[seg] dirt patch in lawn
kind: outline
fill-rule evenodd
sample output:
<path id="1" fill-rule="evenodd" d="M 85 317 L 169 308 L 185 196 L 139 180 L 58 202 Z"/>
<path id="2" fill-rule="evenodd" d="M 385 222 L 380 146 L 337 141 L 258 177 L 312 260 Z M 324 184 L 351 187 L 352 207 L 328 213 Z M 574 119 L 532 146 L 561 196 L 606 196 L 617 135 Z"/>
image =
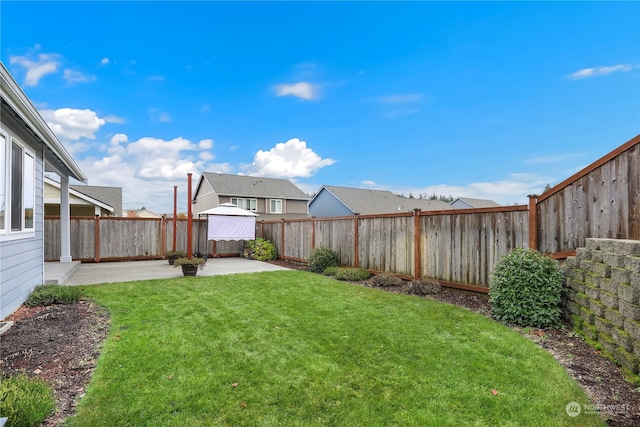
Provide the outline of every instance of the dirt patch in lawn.
<path id="1" fill-rule="evenodd" d="M 44 426 L 60 426 L 66 418 L 74 413 L 76 405 L 83 396 L 94 369 L 101 347 L 109 330 L 109 319 L 105 310 L 88 301 L 81 301 L 74 304 L 32 308 L 22 307 L 7 319 L 16 323 L 0 337 L 0 367 L 3 376 L 21 372 L 47 380 L 54 388 L 57 398 L 57 412 L 45 421 Z M 582 410 L 598 410 L 611 426 L 628 427 L 640 425 L 640 394 L 637 387 L 626 381 L 619 366 L 603 356 L 566 326 L 562 329 L 549 329 L 543 330 L 516 328 L 516 330 L 551 353 L 592 398 L 593 406 Z M 487 295 L 443 287 L 440 293 L 424 297 L 464 307 L 484 315 L 491 316 Z M 407 293 L 407 282 L 399 286 L 380 288 L 394 293 Z M 306 265 L 277 261 L 276 264 L 295 269 L 306 270 Z M 361 286 L 374 287 L 369 281 L 355 283 Z"/>
<path id="2" fill-rule="evenodd" d="M 54 389 L 57 401 L 57 411 L 44 422 L 42 426 L 59 426 L 68 416 L 72 415 L 80 398 L 84 396 L 85 389 L 95 368 L 101 344 L 107 336 L 109 325 L 109 318 L 105 310 L 88 301 L 80 301 L 73 304 L 31 308 L 23 306 L 6 319 L 14 322 L 13 326 L 0 336 L 0 367 L 3 377 L 24 372 L 30 376 L 37 376 L 47 381 Z"/>

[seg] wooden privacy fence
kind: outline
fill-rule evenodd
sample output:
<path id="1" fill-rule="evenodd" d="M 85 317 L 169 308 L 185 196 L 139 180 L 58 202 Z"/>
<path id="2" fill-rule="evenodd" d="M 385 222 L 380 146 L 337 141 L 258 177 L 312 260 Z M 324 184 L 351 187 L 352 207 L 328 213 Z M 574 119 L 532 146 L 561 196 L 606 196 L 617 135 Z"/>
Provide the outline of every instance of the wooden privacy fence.
<path id="1" fill-rule="evenodd" d="M 447 286 L 486 292 L 493 267 L 501 257 L 517 247 L 528 247 L 529 233 L 529 218 L 527 205 L 494 208 L 441 211 L 416 211 L 409 213 L 374 215 L 357 215 L 353 217 L 319 218 L 258 222 L 258 235 L 272 241 L 278 248 L 279 257 L 291 261 L 306 261 L 314 248 L 322 246 L 328 247 L 339 253 L 341 265 L 364 268 L 376 273 L 387 272 L 408 278 L 429 277 L 437 279 Z"/>
<path id="2" fill-rule="evenodd" d="M 366 268 L 373 272 L 388 272 L 410 278 L 431 277 L 448 286 L 487 292 L 491 273 L 501 257 L 517 247 L 533 248 L 558 258 L 573 256 L 577 248 L 584 247 L 587 238 L 606 238 L 640 240 L 640 134 L 628 142 L 540 196 L 530 196 L 528 205 L 475 209 L 439 211 L 417 211 L 406 213 L 272 221 L 257 221 L 256 235 L 270 240 L 277 246 L 279 257 L 288 260 L 306 262 L 314 247 L 327 246 L 339 254 L 342 265 Z M 84 217 L 71 219 L 71 254 L 74 259 L 95 262 L 111 260 L 154 259 L 161 258 L 167 249 L 172 249 L 173 235 L 172 220 L 161 219 Z M 206 242 L 206 220 L 196 219 L 193 224 L 193 252 L 205 252 L 212 256 L 236 256 L 241 254 L 243 242 Z M 59 217 L 45 217 L 45 260 L 58 260 L 60 256 Z M 186 251 L 187 220 L 177 220 L 176 233 L 177 249 Z"/>
<path id="3" fill-rule="evenodd" d="M 173 249 L 173 220 L 162 218 L 96 217 L 72 217 L 70 222 L 71 244 L 71 255 L 73 259 L 88 262 L 161 259 L 166 251 Z M 212 242 L 207 241 L 206 219 L 194 219 L 193 225 L 192 253 L 207 253 L 213 256 L 226 256 L 240 254 L 243 243 L 238 241 Z M 46 216 L 44 224 L 45 261 L 57 261 L 60 257 L 60 218 L 56 216 Z M 176 250 L 187 251 L 187 219 L 177 219 L 176 224 Z"/>

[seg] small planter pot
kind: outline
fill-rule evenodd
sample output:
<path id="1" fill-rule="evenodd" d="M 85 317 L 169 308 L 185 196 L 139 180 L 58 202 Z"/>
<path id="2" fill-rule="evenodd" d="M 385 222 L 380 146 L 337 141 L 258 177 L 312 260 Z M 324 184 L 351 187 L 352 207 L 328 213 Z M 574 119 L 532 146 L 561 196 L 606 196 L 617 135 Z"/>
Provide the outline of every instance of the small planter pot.
<path id="1" fill-rule="evenodd" d="M 179 256 L 177 255 L 167 256 L 168 263 L 171 265 L 174 265 L 175 260 L 179 258 Z"/>
<path id="2" fill-rule="evenodd" d="M 197 271 L 199 267 L 198 265 L 184 264 L 182 265 L 181 265 L 184 277 L 185 276 L 195 276 L 197 275 Z"/>

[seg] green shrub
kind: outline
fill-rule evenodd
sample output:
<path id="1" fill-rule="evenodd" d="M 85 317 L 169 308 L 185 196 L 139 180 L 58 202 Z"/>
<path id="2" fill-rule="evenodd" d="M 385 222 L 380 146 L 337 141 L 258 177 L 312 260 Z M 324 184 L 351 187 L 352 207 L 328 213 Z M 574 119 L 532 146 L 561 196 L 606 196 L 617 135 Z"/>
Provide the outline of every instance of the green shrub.
<path id="1" fill-rule="evenodd" d="M 172 251 L 174 250 L 170 250 L 165 252 L 165 256 L 168 257 L 172 257 L 177 258 L 186 257 L 186 252 L 180 250 Z"/>
<path id="2" fill-rule="evenodd" d="M 331 276 L 337 280 L 350 281 L 360 281 L 368 279 L 370 277 L 370 273 L 365 269 L 361 268 L 343 267 L 339 267 L 333 266 L 325 269 L 322 274 L 326 276 Z"/>
<path id="3" fill-rule="evenodd" d="M 417 280 L 413 280 L 408 283 L 408 288 L 407 293 L 415 295 L 422 295 L 435 294 L 440 292 L 441 286 L 439 282 L 433 279 L 426 278 L 422 278 Z"/>
<path id="4" fill-rule="evenodd" d="M 537 327 L 542 328 L 557 325 L 560 320 L 562 312 L 560 304 L 563 285 L 563 277 L 559 263 L 555 260 L 536 251 L 517 248 L 500 260 L 492 274 L 489 289 L 489 299 L 493 317 L 503 323 Z"/>
<path id="5" fill-rule="evenodd" d="M 65 286 L 49 284 L 36 286 L 33 291 L 24 304 L 29 307 L 40 306 L 45 306 L 55 304 L 70 304 L 78 301 L 81 295 L 81 288 L 74 286 Z"/>
<path id="6" fill-rule="evenodd" d="M 44 420 L 55 410 L 56 402 L 52 388 L 44 381 L 38 378 L 31 379 L 24 374 L 20 374 L 0 380 L 0 414 L 4 417 L 8 418 L 6 427 L 35 427 L 41 425 Z"/>
<path id="7" fill-rule="evenodd" d="M 267 239 L 261 238 L 256 238 L 258 239 L 246 241 L 244 247 L 244 256 L 247 258 L 251 258 L 262 261 L 273 260 L 277 259 L 277 249 L 275 245 Z"/>
<path id="8" fill-rule="evenodd" d="M 309 270 L 316 273 L 322 273 L 329 267 L 338 267 L 340 262 L 338 254 L 334 251 L 329 248 L 325 247 L 317 247 L 311 253 L 308 260 Z"/>
<path id="9" fill-rule="evenodd" d="M 400 286 L 403 282 L 401 278 L 393 275 L 389 273 L 384 272 L 377 275 L 372 278 L 371 281 L 374 285 L 382 287 L 393 286 Z"/>
<path id="10" fill-rule="evenodd" d="M 326 276 L 335 276 L 339 267 L 334 266 L 326 268 L 322 274 Z"/>
<path id="11" fill-rule="evenodd" d="M 190 258 L 184 257 L 182 257 L 175 260 L 173 265 L 177 268 L 183 265 L 194 265 L 198 266 L 203 267 L 206 262 L 203 258 L 198 258 L 194 257 Z"/>

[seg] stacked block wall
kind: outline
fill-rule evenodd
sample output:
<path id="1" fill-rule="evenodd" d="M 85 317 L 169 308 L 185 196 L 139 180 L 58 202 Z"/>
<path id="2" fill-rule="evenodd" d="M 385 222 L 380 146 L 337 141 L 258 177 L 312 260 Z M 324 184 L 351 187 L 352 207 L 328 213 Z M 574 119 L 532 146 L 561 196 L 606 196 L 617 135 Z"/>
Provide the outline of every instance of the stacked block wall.
<path id="1" fill-rule="evenodd" d="M 566 280 L 564 297 L 565 311 L 571 321 L 591 339 L 597 342 L 623 366 L 638 374 L 640 366 L 640 241 L 587 238 L 585 248 L 576 249 L 576 256 L 567 258 L 565 265 L 565 274 Z"/>

